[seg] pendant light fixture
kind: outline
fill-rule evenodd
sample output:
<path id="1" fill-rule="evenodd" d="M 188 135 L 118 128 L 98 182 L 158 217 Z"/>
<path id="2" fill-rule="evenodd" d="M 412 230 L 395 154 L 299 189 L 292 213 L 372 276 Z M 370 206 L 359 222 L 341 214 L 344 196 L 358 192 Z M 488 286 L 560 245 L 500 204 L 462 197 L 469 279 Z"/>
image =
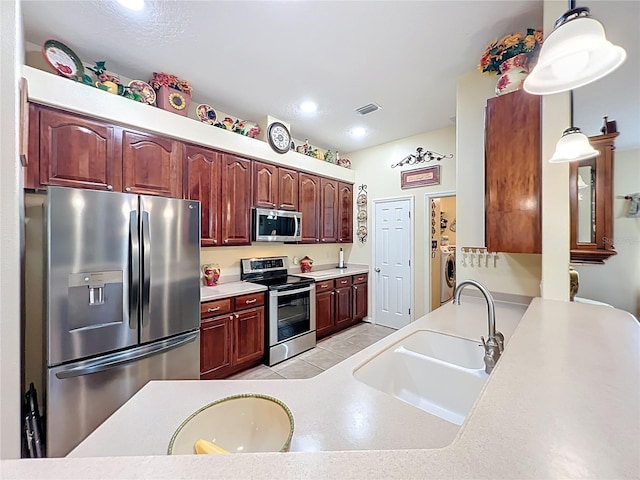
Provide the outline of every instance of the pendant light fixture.
<path id="1" fill-rule="evenodd" d="M 580 128 L 573 126 L 573 93 L 571 90 L 570 95 L 570 122 L 571 126 L 564 131 L 562 137 L 558 140 L 554 154 L 549 160 L 550 163 L 561 163 L 584 160 L 596 157 L 600 153 L 591 146 L 587 136 L 581 132 Z"/>
<path id="2" fill-rule="evenodd" d="M 569 10 L 556 21 L 554 29 L 543 43 L 537 63 L 524 82 L 524 90 L 531 94 L 544 95 L 563 92 L 583 86 L 604 77 L 622 64 L 627 56 L 624 49 L 606 40 L 604 28 L 601 23 L 592 17 L 588 7 L 573 8 L 575 2 L 571 1 Z"/>

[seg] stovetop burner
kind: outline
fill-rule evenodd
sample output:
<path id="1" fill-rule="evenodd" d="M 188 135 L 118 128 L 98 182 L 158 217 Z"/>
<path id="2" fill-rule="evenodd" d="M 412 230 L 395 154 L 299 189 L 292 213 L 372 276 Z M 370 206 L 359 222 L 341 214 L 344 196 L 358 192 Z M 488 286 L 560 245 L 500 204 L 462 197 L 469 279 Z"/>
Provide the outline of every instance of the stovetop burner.
<path id="1" fill-rule="evenodd" d="M 241 280 L 259 284 L 267 286 L 271 290 L 283 290 L 299 288 L 314 283 L 313 279 L 299 277 L 288 275 L 287 270 L 287 257 L 269 257 L 265 258 L 241 259 Z"/>

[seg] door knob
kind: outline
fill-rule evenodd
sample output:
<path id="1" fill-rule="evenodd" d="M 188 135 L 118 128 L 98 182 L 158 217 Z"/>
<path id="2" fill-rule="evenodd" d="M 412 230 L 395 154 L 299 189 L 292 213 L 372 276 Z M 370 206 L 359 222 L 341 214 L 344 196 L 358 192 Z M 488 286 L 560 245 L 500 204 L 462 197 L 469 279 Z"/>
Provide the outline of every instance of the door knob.
<path id="1" fill-rule="evenodd" d="M 375 272 L 378 273 L 381 271 L 380 268 L 375 268 Z"/>

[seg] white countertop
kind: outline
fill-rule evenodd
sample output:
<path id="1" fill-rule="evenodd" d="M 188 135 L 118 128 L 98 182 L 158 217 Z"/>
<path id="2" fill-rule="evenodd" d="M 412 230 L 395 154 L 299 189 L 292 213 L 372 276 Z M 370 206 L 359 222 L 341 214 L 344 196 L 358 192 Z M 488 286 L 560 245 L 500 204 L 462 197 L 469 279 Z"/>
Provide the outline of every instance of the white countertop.
<path id="1" fill-rule="evenodd" d="M 235 281 L 237 282 L 224 283 L 211 287 L 205 286 L 201 287 L 201 302 L 215 300 L 235 296 L 259 292 L 267 290 L 267 287 L 262 285 L 241 281 Z"/>
<path id="2" fill-rule="evenodd" d="M 311 278 L 317 281 L 321 281 L 340 277 L 360 274 L 369 272 L 369 267 L 365 265 L 347 265 L 346 268 L 332 268 L 313 270 L 307 273 L 294 272 L 289 274 L 307 278 Z"/>
<path id="3" fill-rule="evenodd" d="M 509 341 L 503 355 L 458 434 L 451 430 L 458 428 L 354 381 L 351 373 L 354 367 L 413 331 L 422 327 L 474 338 L 486 333 L 486 307 L 481 299 L 464 297 L 461 306 L 446 305 L 314 378 L 299 380 L 151 382 L 75 449 L 71 455 L 150 455 L 113 457 L 2 461 L 2 478 L 58 478 L 62 477 L 103 478 L 190 478 L 208 476 L 214 471 L 217 478 L 556 478 L 561 477 L 636 478 L 640 475 L 640 361 L 640 326 L 630 314 L 608 307 L 535 299 L 517 325 L 523 306 L 499 302 L 496 306 L 496 324 Z M 297 422 L 292 448 L 299 452 L 213 456 L 163 456 L 171 433 L 189 413 L 206 403 L 229 394 L 249 391 L 269 393 L 287 402 Z"/>

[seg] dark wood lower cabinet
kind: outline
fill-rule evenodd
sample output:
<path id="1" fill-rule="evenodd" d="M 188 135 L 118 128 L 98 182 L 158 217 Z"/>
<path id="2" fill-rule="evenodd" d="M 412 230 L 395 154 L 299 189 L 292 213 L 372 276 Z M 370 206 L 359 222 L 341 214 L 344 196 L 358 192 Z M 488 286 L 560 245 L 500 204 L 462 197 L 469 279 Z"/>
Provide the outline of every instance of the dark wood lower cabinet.
<path id="1" fill-rule="evenodd" d="M 320 339 L 353 325 L 357 323 L 367 316 L 368 303 L 367 280 L 367 273 L 357 275 L 341 277 L 335 279 L 316 283 L 316 338 Z"/>
<path id="2" fill-rule="evenodd" d="M 200 378 L 204 380 L 225 378 L 233 374 L 261 363 L 264 355 L 265 342 L 264 331 L 265 326 L 264 293 L 259 293 L 201 303 L 200 353 Z M 225 312 L 223 314 L 210 318 L 205 318 L 209 315 Z M 249 304 L 253 308 L 246 308 Z"/>
<path id="3" fill-rule="evenodd" d="M 200 341 L 200 367 L 201 375 L 206 374 L 209 376 L 214 376 L 221 370 L 231 367 L 231 347 L 230 349 L 232 317 L 231 315 L 226 315 L 201 322 Z"/>

